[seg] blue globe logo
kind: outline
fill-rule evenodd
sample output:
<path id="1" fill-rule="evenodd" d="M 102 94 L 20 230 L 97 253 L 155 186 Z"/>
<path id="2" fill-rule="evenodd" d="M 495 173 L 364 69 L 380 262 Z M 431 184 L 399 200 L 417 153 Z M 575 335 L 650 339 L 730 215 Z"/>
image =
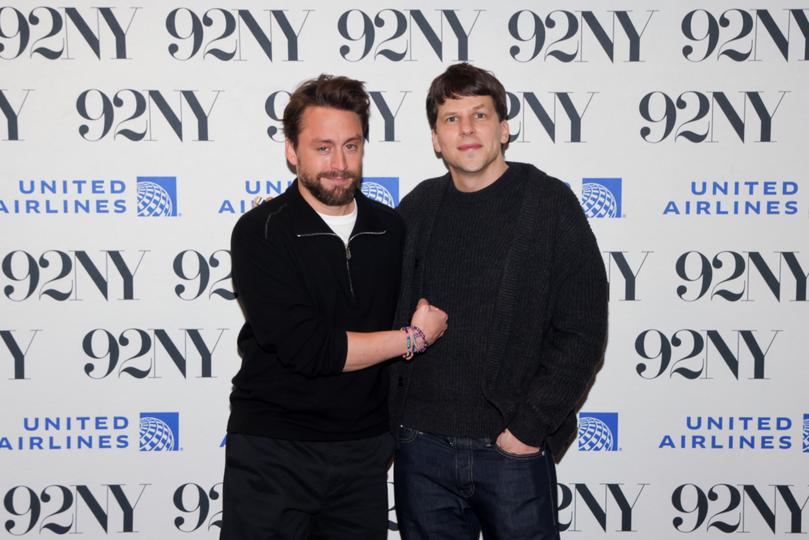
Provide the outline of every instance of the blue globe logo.
<path id="1" fill-rule="evenodd" d="M 139 432 L 139 449 L 142 451 L 176 451 L 174 434 L 169 425 L 157 418 L 151 417 L 142 417 L 140 421 Z"/>
<path id="2" fill-rule="evenodd" d="M 614 444 L 613 435 L 606 423 L 599 419 L 591 417 L 580 417 L 578 432 L 579 450 L 586 451 L 608 451 L 614 449 Z"/>
<path id="3" fill-rule="evenodd" d="M 174 210 L 172 200 L 170 195 L 165 188 L 154 182 L 143 181 L 138 183 L 137 190 L 137 216 L 144 217 L 171 216 L 174 215 Z"/>
<path id="4" fill-rule="evenodd" d="M 367 197 L 381 203 L 393 208 L 395 204 L 393 196 L 390 191 L 380 184 L 375 182 L 363 181 L 361 188 L 361 192 Z"/>
<path id="5" fill-rule="evenodd" d="M 606 217 L 613 218 L 618 217 L 617 212 L 618 205 L 614 194 L 607 188 L 601 184 L 588 182 L 583 185 L 581 203 L 585 213 L 588 218 L 602 218 Z"/>
<path id="6" fill-rule="evenodd" d="M 802 447 L 804 453 L 809 453 L 809 415 L 804 417 L 803 428 L 803 443 Z"/>

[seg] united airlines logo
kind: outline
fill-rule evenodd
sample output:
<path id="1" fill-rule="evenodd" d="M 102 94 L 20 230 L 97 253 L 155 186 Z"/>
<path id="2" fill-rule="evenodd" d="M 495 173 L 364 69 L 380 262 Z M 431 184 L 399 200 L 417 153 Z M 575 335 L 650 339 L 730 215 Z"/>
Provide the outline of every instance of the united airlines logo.
<path id="1" fill-rule="evenodd" d="M 802 453 L 809 453 L 809 414 L 804 414 L 803 419 L 803 425 L 802 448 Z"/>
<path id="2" fill-rule="evenodd" d="M 177 196 L 176 177 L 151 177 L 139 176 L 137 179 L 137 215 L 140 217 L 154 217 L 177 216 Z"/>
<path id="3" fill-rule="evenodd" d="M 800 420 L 785 416 L 731 415 L 709 415 L 695 414 L 684 417 L 684 426 L 679 429 L 668 429 L 660 438 L 658 449 L 672 449 L 704 452 L 741 451 L 755 451 L 772 452 L 796 450 L 798 446 L 795 428 L 800 424 Z M 803 416 L 803 451 L 807 453 L 807 429 L 808 415 Z"/>
<path id="4" fill-rule="evenodd" d="M 618 218 L 623 217 L 622 210 L 622 178 L 583 178 L 582 185 L 581 204 L 587 217 L 590 218 Z"/>
<path id="5" fill-rule="evenodd" d="M 139 449 L 144 452 L 163 451 L 177 451 L 180 449 L 179 442 L 179 412 L 143 412 L 140 414 L 139 437 Z"/>
<path id="6" fill-rule="evenodd" d="M 610 452 L 619 450 L 618 443 L 618 413 L 614 412 L 580 412 L 579 417 L 578 440 L 578 447 L 580 451 L 593 452 Z"/>
<path id="7" fill-rule="evenodd" d="M 741 179 L 697 179 L 689 181 L 688 192 L 683 196 L 667 200 L 661 214 L 672 216 L 796 216 L 801 215 L 799 203 L 799 183 L 793 180 Z"/>
<path id="8" fill-rule="evenodd" d="M 367 197 L 393 208 L 397 207 L 399 203 L 399 181 L 398 177 L 367 177 L 363 179 L 361 189 L 362 193 Z"/>

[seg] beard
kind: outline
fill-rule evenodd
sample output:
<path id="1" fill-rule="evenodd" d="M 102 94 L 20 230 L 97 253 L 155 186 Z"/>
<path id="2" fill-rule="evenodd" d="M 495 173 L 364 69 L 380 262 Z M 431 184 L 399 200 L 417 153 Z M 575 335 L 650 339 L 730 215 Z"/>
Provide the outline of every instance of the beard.
<path id="1" fill-rule="evenodd" d="M 315 177 L 309 176 L 300 171 L 299 178 L 301 182 L 318 201 L 328 206 L 341 206 L 349 203 L 354 199 L 356 191 L 360 187 L 361 179 L 361 175 L 359 171 L 344 170 L 330 170 L 320 173 Z M 321 181 L 322 178 L 351 178 L 351 183 L 345 187 L 337 186 L 330 189 L 325 186 Z"/>

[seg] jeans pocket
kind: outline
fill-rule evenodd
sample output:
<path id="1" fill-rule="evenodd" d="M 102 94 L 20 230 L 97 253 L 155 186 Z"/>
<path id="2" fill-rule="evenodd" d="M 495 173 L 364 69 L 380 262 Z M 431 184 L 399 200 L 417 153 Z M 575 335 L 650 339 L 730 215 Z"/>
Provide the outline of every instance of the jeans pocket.
<path id="1" fill-rule="evenodd" d="M 544 454 L 543 450 L 541 449 L 536 452 L 528 454 L 516 454 L 509 452 L 505 450 L 495 443 L 492 446 L 498 454 L 508 459 L 516 460 L 520 461 L 529 460 L 535 459 L 543 456 Z"/>
<path id="2" fill-rule="evenodd" d="M 405 444 L 413 442 L 421 433 L 421 432 L 411 428 L 403 426 L 400 426 L 399 431 L 399 444 Z"/>

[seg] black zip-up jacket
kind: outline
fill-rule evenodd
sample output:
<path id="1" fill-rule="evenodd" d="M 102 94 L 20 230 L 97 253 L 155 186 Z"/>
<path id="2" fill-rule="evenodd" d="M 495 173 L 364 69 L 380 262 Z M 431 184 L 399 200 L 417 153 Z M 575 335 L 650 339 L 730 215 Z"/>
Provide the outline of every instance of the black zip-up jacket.
<path id="1" fill-rule="evenodd" d="M 232 236 L 232 277 L 246 320 L 237 340 L 243 363 L 233 382 L 228 432 L 292 440 L 329 441 L 359 439 L 381 434 L 388 429 L 387 396 L 387 366 L 380 365 L 353 372 L 343 372 L 347 351 L 346 331 L 367 332 L 391 329 L 399 289 L 401 256 L 404 232 L 401 219 L 392 209 L 357 193 L 358 216 L 347 247 L 300 195 L 297 180 L 284 194 L 245 213 L 235 225 Z"/>
<path id="2" fill-rule="evenodd" d="M 525 185 L 523 201 L 514 210 L 515 232 L 504 263 L 504 272 L 499 284 L 493 323 L 488 335 L 487 364 L 481 389 L 484 397 L 501 414 L 502 422 L 492 438 L 507 427 L 524 444 L 549 448 L 558 458 L 576 433 L 576 410 L 592 381 L 603 357 L 607 331 L 608 287 L 604 265 L 594 236 L 575 196 L 565 184 L 528 164 L 510 162 L 509 167 Z M 398 210 L 405 220 L 407 235 L 403 256 L 402 291 L 397 311 L 397 323 L 406 322 L 423 290 L 425 259 L 437 212 L 451 178 L 447 175 L 421 182 L 401 203 Z M 411 372 L 420 365 L 417 357 L 412 363 L 394 362 L 391 366 L 391 421 L 395 433 L 403 415 Z"/>

